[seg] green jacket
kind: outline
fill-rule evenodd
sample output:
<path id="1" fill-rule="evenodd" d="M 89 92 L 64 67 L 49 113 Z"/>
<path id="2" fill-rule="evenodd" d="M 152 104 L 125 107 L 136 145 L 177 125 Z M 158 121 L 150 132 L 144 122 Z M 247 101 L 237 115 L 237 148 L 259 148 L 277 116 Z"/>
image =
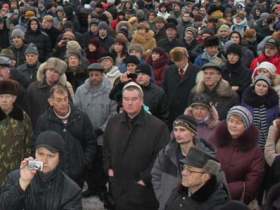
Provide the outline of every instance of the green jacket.
<path id="1" fill-rule="evenodd" d="M 10 171 L 19 168 L 20 164 L 24 157 L 31 154 L 31 144 L 32 128 L 31 121 L 29 117 L 25 112 L 15 106 L 12 111 L 7 115 L 0 109 L 0 169 L 0 185 L 2 185 L 4 179 Z"/>

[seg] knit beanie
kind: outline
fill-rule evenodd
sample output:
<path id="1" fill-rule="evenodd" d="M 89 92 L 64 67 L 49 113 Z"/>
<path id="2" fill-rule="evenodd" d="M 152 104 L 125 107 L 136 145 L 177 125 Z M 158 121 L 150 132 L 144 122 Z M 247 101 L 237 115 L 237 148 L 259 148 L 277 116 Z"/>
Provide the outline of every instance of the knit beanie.
<path id="1" fill-rule="evenodd" d="M 255 79 L 254 84 L 254 87 L 258 81 L 265 81 L 263 82 L 267 83 L 268 86 L 271 86 L 272 84 L 272 82 L 269 78 L 262 74 L 258 75 Z"/>
<path id="2" fill-rule="evenodd" d="M 146 64 L 141 64 L 138 66 L 137 73 L 147 74 L 145 75 L 147 75 L 151 77 L 151 69 L 150 65 Z"/>
<path id="3" fill-rule="evenodd" d="M 232 115 L 236 115 L 240 117 L 244 125 L 244 126 L 246 129 L 250 127 L 253 122 L 253 118 L 251 113 L 246 107 L 238 105 L 239 106 L 233 106 L 228 112 L 226 120 L 228 121 L 231 116 Z"/>
<path id="4" fill-rule="evenodd" d="M 54 153 L 59 152 L 59 153 L 63 153 L 64 152 L 64 148 L 65 142 L 61 135 L 60 135 L 56 132 L 49 130 L 48 130 L 40 133 L 36 140 L 35 145 L 35 147 L 36 149 L 42 147 L 46 148 L 50 151 Z"/>
<path id="5" fill-rule="evenodd" d="M 25 34 L 21 29 L 17 28 L 13 30 L 11 34 L 11 38 L 20 37 L 22 39 L 24 39 Z"/>
<path id="6" fill-rule="evenodd" d="M 101 21 L 98 25 L 98 29 L 100 29 L 109 30 L 109 26 L 108 25 L 105 21 Z"/>
<path id="7" fill-rule="evenodd" d="M 277 70 L 275 65 L 269 62 L 265 61 L 261 63 L 253 70 L 255 71 L 261 69 L 265 69 L 271 73 L 272 75 L 275 74 L 276 70 Z"/>
<path id="8" fill-rule="evenodd" d="M 17 81 L 8 79 L 9 80 L 1 80 L 0 83 L 0 95 L 3 94 L 8 94 L 16 96 L 19 94 L 19 83 Z"/>
<path id="9" fill-rule="evenodd" d="M 222 30 L 230 30 L 230 28 L 227 24 L 223 24 L 218 28 L 218 32 Z"/>
<path id="10" fill-rule="evenodd" d="M 197 124 L 194 118 L 190 116 L 185 115 L 181 115 L 177 117 L 173 123 L 173 128 L 177 126 L 181 126 L 186 128 L 191 132 L 195 134 L 197 134 Z"/>
<path id="11" fill-rule="evenodd" d="M 235 54 L 239 56 L 241 59 L 242 54 L 242 50 L 240 46 L 237 44 L 234 43 L 232 44 L 227 48 L 226 55 L 230 54 L 231 53 Z"/>
<path id="12" fill-rule="evenodd" d="M 37 54 L 38 56 L 39 53 L 37 47 L 34 43 L 30 43 L 27 47 L 25 51 L 25 55 L 28 54 Z"/>

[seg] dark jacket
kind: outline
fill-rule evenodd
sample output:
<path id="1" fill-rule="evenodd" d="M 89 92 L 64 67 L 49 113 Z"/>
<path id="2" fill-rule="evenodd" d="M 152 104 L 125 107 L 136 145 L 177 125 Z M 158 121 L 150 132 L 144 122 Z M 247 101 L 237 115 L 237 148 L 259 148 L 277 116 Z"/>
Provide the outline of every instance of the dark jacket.
<path id="1" fill-rule="evenodd" d="M 24 44 L 21 48 L 17 48 L 13 45 L 12 45 L 8 48 L 11 49 L 13 52 L 15 56 L 16 64 L 17 66 L 22 64 L 25 63 L 25 53 L 24 55 L 27 46 Z"/>
<path id="2" fill-rule="evenodd" d="M 57 28 L 53 27 L 47 30 L 46 28 L 44 31 L 49 37 L 51 45 L 51 48 L 52 50 L 55 46 L 57 42 L 58 37 L 60 34 L 60 32 Z"/>
<path id="3" fill-rule="evenodd" d="M 191 94 L 189 100 L 189 106 L 192 102 L 193 98 L 196 94 L 204 94 L 208 96 L 210 100 L 217 110 L 219 115 L 219 119 L 225 119 L 228 111 L 232 106 L 239 104 L 239 99 L 238 94 L 234 91 L 232 89 L 229 83 L 226 81 L 222 79 L 223 80 L 220 80 L 216 86 L 212 91 L 208 90 L 206 86 L 204 85 L 203 81 L 201 81 L 192 89 Z"/>
<path id="4" fill-rule="evenodd" d="M 179 155 L 181 152 L 178 144 L 175 139 L 172 139 L 159 153 L 156 159 L 151 172 L 152 176 L 152 182 L 154 191 L 159 202 L 159 210 L 163 210 L 170 196 L 175 188 L 179 185 L 181 178 L 181 165 L 178 159 Z M 212 155 L 216 155 L 213 147 L 202 139 L 195 139 L 195 145 L 202 150 L 207 152 Z"/>
<path id="5" fill-rule="evenodd" d="M 94 157 L 96 149 L 96 139 L 94 135 L 91 123 L 87 115 L 76 108 L 71 106 L 71 113 L 68 119 L 67 123 L 63 123 L 61 119 L 56 116 L 52 108 L 50 108 L 43 113 L 40 117 L 37 122 L 36 128 L 34 131 L 34 140 L 42 132 L 47 130 L 51 130 L 55 131 L 61 135 L 64 139 L 66 143 L 65 155 L 64 156 L 63 169 L 70 177 L 76 181 L 79 180 L 85 166 L 90 164 Z"/>
<path id="6" fill-rule="evenodd" d="M 51 42 L 48 36 L 45 32 L 41 31 L 40 27 L 40 23 L 37 19 L 38 27 L 39 28 L 35 31 L 32 31 L 30 27 L 30 23 L 31 21 L 28 22 L 27 30 L 25 36 L 25 42 L 28 43 L 33 43 L 37 46 L 39 53 L 39 61 L 42 62 L 46 61 L 48 57 L 49 58 L 50 57 L 52 48 L 51 43 Z"/>
<path id="7" fill-rule="evenodd" d="M 177 38 L 172 40 L 170 40 L 166 38 L 159 40 L 157 44 L 157 46 L 165 50 L 165 52 L 169 53 L 171 49 L 173 49 L 175 47 L 183 47 L 183 43 L 178 40 Z"/>
<path id="8" fill-rule="evenodd" d="M 181 186 L 180 186 L 176 189 L 174 191 L 168 201 L 165 210 L 179 210 L 183 209 L 194 210 L 215 210 L 226 203 L 229 199 L 229 197 L 225 189 L 224 188 L 222 183 L 217 182 L 215 177 L 213 177 L 209 180 L 203 185 L 200 189 L 190 196 L 188 196 L 188 188 Z"/>
<path id="9" fill-rule="evenodd" d="M 132 120 L 128 118 L 126 113 L 119 114 L 111 118 L 107 125 L 104 135 L 104 166 L 106 173 L 109 169 L 113 169 L 115 175 L 111 179 L 113 196 L 118 210 L 156 210 L 158 206 L 153 190 L 151 182 L 151 176 L 150 172 L 152 168 L 155 158 L 162 147 L 165 146 L 169 139 L 169 132 L 166 125 L 155 117 L 146 113 L 142 110 L 138 116 Z M 143 180 L 146 186 L 140 186 L 136 181 Z"/>
<path id="10" fill-rule="evenodd" d="M 222 168 L 225 173 L 230 193 L 233 200 L 241 200 L 243 193 L 244 195 L 244 201 L 247 205 L 251 201 L 256 198 L 259 189 L 261 185 L 264 173 L 264 159 L 262 150 L 257 146 L 257 141 L 258 133 L 257 129 L 253 126 L 249 127 L 238 139 L 232 139 L 228 131 L 227 127 L 226 122 L 222 122 L 216 130 L 210 141 L 217 147 L 217 157 L 221 164 Z"/>
<path id="11" fill-rule="evenodd" d="M 17 80 L 26 90 L 30 84 L 37 79 L 36 78 L 36 77 L 38 69 L 40 65 L 40 64 L 38 61 L 37 64 L 33 65 L 29 65 L 26 63 L 23 64 L 17 67 L 16 70 L 15 69 L 18 78 Z"/>
<path id="12" fill-rule="evenodd" d="M 183 113 L 188 104 L 188 99 L 192 88 L 194 87 L 197 73 L 198 72 L 198 68 L 190 63 L 186 71 L 183 79 L 181 81 L 178 71 L 178 67 L 175 65 L 170 66 L 166 72 L 165 78 L 163 84 L 163 89 L 164 89 L 168 99 L 169 109 L 169 123 L 170 129 L 173 122 L 177 116 Z"/>
<path id="13" fill-rule="evenodd" d="M 78 210 L 82 210 L 81 197 L 81 189 L 66 175 L 59 169 L 55 169 L 49 177 L 43 179 L 37 174 L 33 179 L 26 191 L 23 191 L 19 185 L 19 179 L 20 175 L 19 170 L 15 170 L 8 175 L 7 180 L 5 184 L 1 189 L 0 198 L 0 209 L 11 210 L 53 210 L 68 210 L 73 209 Z"/>
<path id="14" fill-rule="evenodd" d="M 102 40 L 99 36 L 98 38 L 100 46 L 104 47 L 102 48 L 105 49 L 105 53 L 109 53 L 109 50 L 111 46 L 112 46 L 114 42 L 114 38 L 108 35 L 108 36 L 103 39 Z"/>

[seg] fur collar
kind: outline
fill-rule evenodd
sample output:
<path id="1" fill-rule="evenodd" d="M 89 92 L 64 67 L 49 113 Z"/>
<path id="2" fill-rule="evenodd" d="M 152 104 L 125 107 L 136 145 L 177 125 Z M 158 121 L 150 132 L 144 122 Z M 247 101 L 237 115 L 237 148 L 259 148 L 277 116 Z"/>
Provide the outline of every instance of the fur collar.
<path id="1" fill-rule="evenodd" d="M 152 42 L 154 39 L 154 32 L 150 30 L 151 31 L 149 31 L 143 35 L 136 31 L 134 35 L 133 36 L 133 40 L 138 43 L 143 44 L 147 44 L 147 42 Z"/>
<path id="2" fill-rule="evenodd" d="M 245 90 L 243 98 L 243 102 L 248 105 L 255 108 L 259 107 L 263 105 L 268 109 L 278 105 L 279 101 L 278 100 L 278 96 L 276 92 L 271 88 L 269 88 L 268 93 L 264 96 L 259 96 L 255 93 L 254 88 L 254 86 L 250 86 L 247 90 Z"/>
<path id="3" fill-rule="evenodd" d="M 214 142 L 214 144 L 219 148 L 220 146 L 220 148 L 228 146 L 232 146 L 237 147 L 243 152 L 245 152 L 251 149 L 257 145 L 258 133 L 258 129 L 253 125 L 248 128 L 238 139 L 233 140 L 227 128 L 226 122 L 224 120 L 216 129 L 213 138 L 209 141 Z"/>
<path id="4" fill-rule="evenodd" d="M 206 182 L 204 186 L 203 186 L 197 191 L 193 194 L 191 195 L 191 199 L 192 199 L 200 203 L 203 202 L 204 202 L 209 199 L 210 196 L 214 193 L 217 188 L 218 187 L 216 178 L 214 177 L 211 178 L 211 179 Z M 182 195 L 183 196 L 188 195 L 188 188 L 181 186 L 180 185 L 178 193 Z"/>
<path id="5" fill-rule="evenodd" d="M 9 116 L 9 117 L 19 121 L 23 121 L 24 117 L 23 115 L 23 111 L 17 107 L 14 107 L 12 111 L 7 115 L 1 110 L 3 109 L 0 109 L 0 121 L 1 121 L 5 119 Z"/>
<path id="6" fill-rule="evenodd" d="M 215 87 L 213 91 L 215 91 L 218 96 L 223 97 L 233 97 L 234 93 L 230 85 L 226 80 L 222 79 L 218 83 L 216 87 Z M 199 94 L 205 93 L 207 90 L 206 86 L 204 85 L 203 81 L 200 81 L 194 88 L 194 93 Z"/>

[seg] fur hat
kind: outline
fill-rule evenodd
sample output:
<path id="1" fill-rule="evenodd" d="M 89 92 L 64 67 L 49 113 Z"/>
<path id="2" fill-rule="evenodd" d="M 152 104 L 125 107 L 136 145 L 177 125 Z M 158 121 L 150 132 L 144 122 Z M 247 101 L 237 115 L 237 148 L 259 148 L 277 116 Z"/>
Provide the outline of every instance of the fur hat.
<path id="1" fill-rule="evenodd" d="M 44 70 L 49 69 L 54 69 L 61 75 L 65 73 L 67 68 L 67 64 L 62 60 L 58 58 L 52 57 L 50 58 L 46 61 L 46 62 L 44 66 Z"/>
<path id="2" fill-rule="evenodd" d="M 146 64 L 140 64 L 137 69 L 137 73 L 140 73 L 145 74 L 151 77 L 152 73 L 150 72 L 152 71 L 150 65 Z"/>
<path id="3" fill-rule="evenodd" d="M 30 43 L 27 47 L 24 53 L 26 54 L 24 55 L 29 54 L 37 54 L 38 56 L 39 52 L 36 45 L 34 43 Z"/>
<path id="4" fill-rule="evenodd" d="M 242 48 L 237 44 L 234 43 L 232 44 L 228 47 L 226 51 L 226 55 L 230 54 L 231 53 L 235 54 L 239 56 L 240 59 L 242 55 Z"/>
<path id="5" fill-rule="evenodd" d="M 13 30 L 11 34 L 11 38 L 19 37 L 24 40 L 25 34 L 20 28 L 17 28 Z"/>
<path id="6" fill-rule="evenodd" d="M 265 81 L 263 82 L 267 83 L 268 86 L 271 86 L 272 85 L 272 81 L 267 77 L 264 75 L 261 74 L 257 76 L 254 81 L 254 87 L 258 81 Z"/>
<path id="7" fill-rule="evenodd" d="M 244 32 L 244 38 L 247 39 L 252 39 L 256 37 L 256 30 L 252 28 L 248 29 Z"/>
<path id="8" fill-rule="evenodd" d="M 275 65 L 269 62 L 265 61 L 261 63 L 253 70 L 255 71 L 261 69 L 265 69 L 271 73 L 269 74 L 273 74 L 271 75 L 275 74 L 275 73 L 277 69 Z"/>
<path id="9" fill-rule="evenodd" d="M 226 120 L 228 121 L 231 116 L 232 115 L 236 115 L 240 117 L 243 123 L 245 128 L 247 129 L 248 128 L 252 125 L 253 121 L 253 118 L 251 113 L 246 107 L 242 106 L 238 105 L 240 106 L 233 106 L 228 112 Z"/>
<path id="10" fill-rule="evenodd" d="M 189 56 L 188 53 L 187 49 L 183 47 L 176 47 L 174 48 L 169 52 L 170 58 L 173 62 L 181 61 L 186 56 L 188 57 Z"/>
<path id="11" fill-rule="evenodd" d="M 197 29 L 193 27 L 187 27 L 185 30 L 185 32 L 190 31 L 193 35 L 195 38 L 197 34 Z"/>
<path id="12" fill-rule="evenodd" d="M 14 53 L 11 49 L 7 48 L 5 48 L 1 50 L 0 55 L 0 56 L 4 56 L 7 57 L 12 60 L 16 60 L 15 54 Z"/>
<path id="13" fill-rule="evenodd" d="M 133 55 L 131 55 L 127 56 L 124 60 L 124 62 L 125 64 L 132 63 L 136 65 L 139 65 L 139 61 L 140 62 L 138 58 L 137 57 Z"/>
<path id="14" fill-rule="evenodd" d="M 211 36 L 207 37 L 204 41 L 204 47 L 208 47 L 219 46 L 219 38 L 215 36 Z"/>
<path id="15" fill-rule="evenodd" d="M 9 94 L 17 96 L 19 93 L 19 83 L 17 81 L 8 79 L 9 80 L 0 80 L 0 95 L 3 94 Z"/>
<path id="16" fill-rule="evenodd" d="M 202 169 L 204 169 L 206 172 L 215 176 L 218 176 L 221 170 L 221 165 L 217 159 L 209 154 L 201 150 L 196 147 L 191 147 L 187 155 L 184 159 L 180 160 L 184 165 L 190 166 Z"/>
<path id="17" fill-rule="evenodd" d="M 186 128 L 190 131 L 195 134 L 197 134 L 197 124 L 194 118 L 190 116 L 184 115 L 179 115 L 175 120 L 173 123 L 173 128 L 177 126 L 181 126 Z"/>
<path id="18" fill-rule="evenodd" d="M 64 151 L 65 142 L 61 135 L 54 131 L 48 130 L 41 132 L 38 136 L 35 143 L 35 149 L 43 147 L 46 148 L 53 153 L 60 152 L 58 153 L 63 153 Z"/>
<path id="19" fill-rule="evenodd" d="M 76 41 L 72 40 L 73 41 L 68 41 L 66 47 L 66 58 L 68 58 L 72 55 L 74 55 L 80 58 L 81 56 L 81 48 L 80 44 Z"/>
<path id="20" fill-rule="evenodd" d="M 134 44 L 130 44 L 128 50 L 129 53 L 134 50 L 135 51 L 140 52 L 142 55 L 144 53 L 144 49 L 142 45 L 136 43 Z"/>

